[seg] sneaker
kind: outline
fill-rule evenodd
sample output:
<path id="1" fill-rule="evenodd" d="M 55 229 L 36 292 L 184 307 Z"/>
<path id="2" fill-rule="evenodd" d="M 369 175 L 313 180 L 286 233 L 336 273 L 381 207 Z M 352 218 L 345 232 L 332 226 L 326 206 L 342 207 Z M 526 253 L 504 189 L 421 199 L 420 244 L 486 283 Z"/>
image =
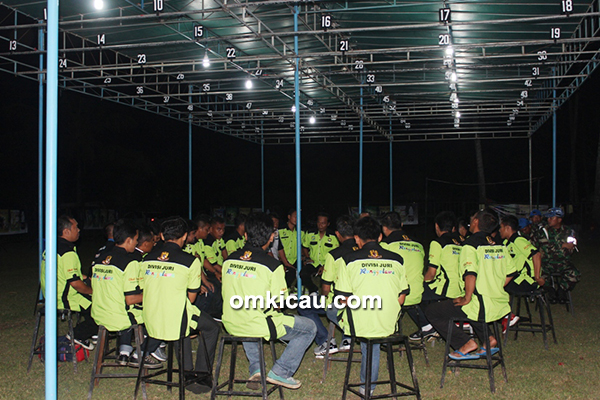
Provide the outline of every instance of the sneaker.
<path id="1" fill-rule="evenodd" d="M 154 358 L 161 362 L 166 362 L 167 360 L 167 356 L 166 352 L 163 348 L 159 347 L 150 355 L 154 357 Z"/>
<path id="2" fill-rule="evenodd" d="M 257 370 L 259 371 L 255 371 L 251 376 L 250 375 L 249 382 L 246 383 L 246 387 L 249 389 L 253 390 L 257 390 L 261 388 L 261 377 L 260 370 Z"/>
<path id="3" fill-rule="evenodd" d="M 82 347 L 87 350 L 92 351 L 95 347 L 93 343 L 89 340 L 88 339 L 82 340 L 75 338 L 74 339 L 74 343 L 81 346 Z M 66 339 L 70 341 L 70 335 L 67 334 L 65 337 L 66 337 Z"/>
<path id="4" fill-rule="evenodd" d="M 520 317 L 512 313 L 510 313 L 510 314 L 502 319 L 502 333 L 505 334 L 508 328 L 508 326 L 512 327 L 513 326 L 520 320 Z"/>
<path id="5" fill-rule="evenodd" d="M 97 345 L 98 335 L 94 335 L 91 337 L 91 341 L 94 346 Z"/>
<path id="6" fill-rule="evenodd" d="M 156 359 L 152 356 L 151 355 L 147 355 L 144 359 L 144 368 L 151 369 L 158 369 L 163 367 L 161 362 Z M 137 353 L 133 353 L 130 358 L 128 363 L 128 367 L 139 368 L 140 364 L 138 360 Z"/>
<path id="7" fill-rule="evenodd" d="M 426 339 L 432 336 L 440 335 L 436 332 L 435 327 L 434 329 L 433 327 L 426 331 L 420 330 L 420 329 L 413 333 L 409 335 L 409 340 L 414 341 L 419 341 L 422 339 Z"/>
<path id="8" fill-rule="evenodd" d="M 365 396 L 366 390 L 365 392 L 365 387 L 361 387 L 363 386 L 359 387 L 359 393 L 363 396 Z M 372 396 L 374 391 L 374 389 L 371 389 L 370 391 L 370 395 Z"/>
<path id="9" fill-rule="evenodd" d="M 285 378 L 279 376 L 275 374 L 270 370 L 266 378 L 267 382 L 277 385 L 282 386 L 289 389 L 297 389 L 301 387 L 301 382 L 293 377 Z"/>
<path id="10" fill-rule="evenodd" d="M 120 354 L 116 360 L 116 363 L 123 366 L 127 366 L 128 365 L 130 356 L 126 354 Z"/>
<path id="11" fill-rule="evenodd" d="M 322 358 L 326 355 L 327 351 L 327 342 L 324 342 L 324 343 L 318 346 L 314 349 L 314 353 L 317 358 Z M 332 339 L 329 345 L 329 354 L 334 354 L 338 352 L 339 350 L 335 341 L 335 339 Z"/>
<path id="12" fill-rule="evenodd" d="M 339 351 L 349 351 L 350 349 L 351 340 L 346 338 L 342 340 L 341 346 L 339 346 Z"/>

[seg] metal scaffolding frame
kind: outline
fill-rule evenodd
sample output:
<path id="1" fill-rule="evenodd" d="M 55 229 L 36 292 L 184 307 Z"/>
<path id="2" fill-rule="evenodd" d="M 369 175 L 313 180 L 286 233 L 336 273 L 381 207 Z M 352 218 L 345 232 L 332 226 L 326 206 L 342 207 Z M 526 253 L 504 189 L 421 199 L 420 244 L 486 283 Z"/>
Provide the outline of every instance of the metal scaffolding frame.
<path id="1" fill-rule="evenodd" d="M 597 1 L 514 2 L 432 1 L 372 1 L 330 2 L 324 1 L 158 0 L 154 1 L 104 0 L 107 9 L 95 11 L 91 1 L 62 0 L 59 25 L 59 87 L 133 107 L 263 145 L 295 143 L 294 70 L 298 59 L 300 141 L 307 144 L 340 143 L 378 142 L 526 138 L 534 133 L 560 107 L 598 66 L 600 12 Z M 4 0 L 2 6 L 0 33 L 0 71 L 36 80 L 41 72 L 37 58 L 45 52 L 38 44 L 36 32 L 45 28 L 43 1 Z M 253 81 L 253 89 L 244 88 L 247 80 Z M 294 49 L 294 37 L 298 37 L 298 53 Z M 292 27 L 297 14 L 297 32 Z M 206 57 L 211 65 L 202 66 Z"/>

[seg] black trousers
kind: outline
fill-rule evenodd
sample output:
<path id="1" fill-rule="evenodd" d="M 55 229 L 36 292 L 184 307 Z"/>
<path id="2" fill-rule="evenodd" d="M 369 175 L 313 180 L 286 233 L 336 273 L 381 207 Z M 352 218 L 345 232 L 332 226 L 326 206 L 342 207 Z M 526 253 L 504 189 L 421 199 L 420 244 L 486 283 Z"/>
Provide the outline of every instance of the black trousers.
<path id="1" fill-rule="evenodd" d="M 198 337 L 198 347 L 195 365 L 193 368 L 191 342 L 190 336 L 184 339 L 184 370 L 193 370 L 199 372 L 203 372 L 212 373 L 212 367 L 215 355 L 218 337 L 221 329 L 219 324 L 211 317 L 205 313 L 201 313 L 198 320 L 197 332 L 198 330 L 203 335 Z M 206 344 L 207 353 L 206 353 L 200 337 L 203 337 Z M 176 354 L 179 354 L 178 350 L 178 346 L 176 343 L 175 347 L 177 350 Z M 207 357 L 208 359 L 208 366 L 207 363 Z"/>
<path id="2" fill-rule="evenodd" d="M 74 333 L 74 337 L 79 340 L 85 340 L 90 338 L 98 333 L 99 328 L 91 316 L 91 306 L 86 309 L 82 308 L 79 312 L 80 314 L 80 320 L 78 324 L 73 329 Z"/>
<path id="3" fill-rule="evenodd" d="M 289 290 L 291 290 L 294 285 L 296 281 L 297 275 L 296 277 L 297 267 L 297 263 L 293 266 L 296 268 L 285 268 L 285 278 L 288 289 Z"/>
<path id="4" fill-rule="evenodd" d="M 315 266 L 311 264 L 307 264 L 302 267 L 300 274 L 302 281 L 303 286 L 307 289 L 309 293 L 315 292 L 319 292 L 319 289 L 312 280 L 312 276 L 313 276 L 317 273 L 320 266 L 319 265 Z"/>
<path id="5" fill-rule="evenodd" d="M 406 310 L 408 314 L 418 327 L 422 328 L 430 323 L 427 318 L 425 311 L 428 306 L 433 303 L 441 301 L 447 299 L 437 294 L 425 283 L 423 287 L 424 289 L 422 296 L 421 303 L 415 306 L 419 308 L 419 312 L 413 309 Z"/>
<path id="6" fill-rule="evenodd" d="M 517 285 L 512 279 L 505 287 L 505 291 L 511 294 L 519 294 L 528 293 L 535 290 L 539 289 L 539 285 L 535 282 L 531 284 L 524 281 Z"/>
<path id="7" fill-rule="evenodd" d="M 429 305 L 426 310 L 426 315 L 429 321 L 440 335 L 446 340 L 448 340 L 448 329 L 449 321 L 453 318 L 460 318 L 467 319 L 467 315 L 463 312 L 461 307 L 454 306 L 452 298 L 437 303 L 433 303 Z M 450 345 L 456 350 L 458 349 L 468 342 L 472 338 L 460 327 L 453 328 L 452 338 Z M 486 339 L 483 336 L 483 323 L 470 320 L 469 321 L 476 334 L 482 342 Z"/>
<path id="8" fill-rule="evenodd" d="M 222 312 L 223 303 L 222 294 L 222 284 L 214 274 L 208 272 L 207 276 L 209 281 L 213 284 L 214 288 L 214 292 L 209 291 L 203 295 L 198 295 L 194 303 L 200 310 L 209 314 L 214 318 L 221 318 Z"/>

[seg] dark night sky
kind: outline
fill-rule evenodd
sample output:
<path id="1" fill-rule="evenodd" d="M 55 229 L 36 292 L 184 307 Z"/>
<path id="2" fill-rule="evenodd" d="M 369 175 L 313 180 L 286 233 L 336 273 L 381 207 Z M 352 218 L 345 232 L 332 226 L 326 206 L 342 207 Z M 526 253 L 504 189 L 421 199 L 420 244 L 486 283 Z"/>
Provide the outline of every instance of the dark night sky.
<path id="1" fill-rule="evenodd" d="M 119 210 L 187 214 L 188 124 L 64 90 L 59 97 L 59 204 L 99 202 Z M 220 205 L 260 207 L 260 147 L 255 144 L 194 127 L 193 140 L 194 213 Z M 37 209 L 37 83 L 3 74 L 0 78 L 3 95 L 0 99 L 2 150 L 0 161 L 1 208 L 19 208 L 33 211 Z M 419 201 L 425 198 L 425 178 L 471 183 L 477 183 L 474 141 L 394 143 L 394 197 L 398 202 Z M 576 148 L 577 194 L 580 200 L 590 196 L 593 189 L 600 117 L 595 98 L 600 81 L 596 72 L 577 93 L 578 105 L 571 99 L 559 112 L 558 202 L 570 202 L 571 135 L 577 130 Z M 302 147 L 302 181 L 303 207 L 314 209 L 321 207 L 335 211 L 358 203 L 358 144 L 338 145 L 306 145 Z M 295 203 L 295 175 L 294 146 L 265 146 L 266 208 L 278 206 L 284 211 Z M 491 182 L 524 179 L 528 178 L 528 157 L 527 140 L 503 140 L 482 141 L 486 181 Z M 389 201 L 388 144 L 364 144 L 364 205 L 387 205 Z M 534 176 L 541 177 L 540 200 L 541 204 L 551 202 L 551 120 L 534 135 Z M 528 184 L 488 186 L 488 199 L 508 203 L 528 203 Z M 453 201 L 477 201 L 477 188 L 432 186 L 438 197 Z M 576 122 L 571 118 L 578 109 Z"/>

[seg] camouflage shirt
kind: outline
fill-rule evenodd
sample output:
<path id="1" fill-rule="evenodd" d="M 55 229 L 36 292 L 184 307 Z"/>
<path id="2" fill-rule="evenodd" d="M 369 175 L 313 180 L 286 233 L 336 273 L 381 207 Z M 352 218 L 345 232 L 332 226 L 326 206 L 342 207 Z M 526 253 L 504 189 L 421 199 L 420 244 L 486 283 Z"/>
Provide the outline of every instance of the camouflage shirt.
<path id="1" fill-rule="evenodd" d="M 532 230 L 530 242 L 542 253 L 542 265 L 556 265 L 561 264 L 566 266 L 568 265 L 572 265 L 571 258 L 572 251 L 562 248 L 562 244 L 567 243 L 567 238 L 572 234 L 572 230 L 563 225 L 558 229 L 551 228 L 547 225 L 543 225 L 541 228 Z"/>

